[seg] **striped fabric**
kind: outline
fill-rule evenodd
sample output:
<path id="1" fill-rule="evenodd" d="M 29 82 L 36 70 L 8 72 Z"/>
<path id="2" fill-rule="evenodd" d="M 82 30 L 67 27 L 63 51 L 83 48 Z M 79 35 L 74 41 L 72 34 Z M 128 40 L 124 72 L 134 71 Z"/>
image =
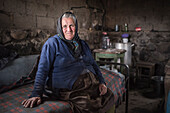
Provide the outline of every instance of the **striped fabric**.
<path id="1" fill-rule="evenodd" d="M 7 92 L 0 94 L 0 112 L 3 113 L 51 113 L 49 112 L 56 113 L 72 113 L 70 106 L 67 102 L 57 100 L 51 100 L 47 98 L 45 98 L 43 99 L 43 103 L 36 107 L 32 108 L 23 108 L 23 106 L 21 104 L 22 101 L 30 95 L 32 90 L 33 90 L 33 84 L 29 84 L 16 88 Z M 122 97 L 126 90 L 125 89 L 124 81 L 120 78 L 118 74 L 109 71 L 104 69 L 101 69 L 101 71 L 105 79 L 108 88 L 109 87 L 111 89 L 114 94 L 115 100 L 115 104 L 119 104 L 122 99 Z"/>

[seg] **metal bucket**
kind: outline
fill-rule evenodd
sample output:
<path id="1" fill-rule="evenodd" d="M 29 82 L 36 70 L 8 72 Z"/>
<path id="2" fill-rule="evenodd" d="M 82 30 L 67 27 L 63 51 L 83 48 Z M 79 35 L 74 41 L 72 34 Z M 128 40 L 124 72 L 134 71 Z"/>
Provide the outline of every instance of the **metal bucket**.
<path id="1" fill-rule="evenodd" d="M 155 76 L 151 77 L 151 79 L 153 81 L 151 81 L 154 92 L 155 93 L 157 97 L 162 97 L 164 94 L 164 77 L 162 76 Z"/>
<path id="2" fill-rule="evenodd" d="M 135 45 L 130 43 L 130 42 L 126 43 L 115 43 L 115 48 L 120 49 L 125 49 L 126 50 L 124 59 L 124 63 L 130 66 L 131 66 L 132 52 L 132 46 Z"/>

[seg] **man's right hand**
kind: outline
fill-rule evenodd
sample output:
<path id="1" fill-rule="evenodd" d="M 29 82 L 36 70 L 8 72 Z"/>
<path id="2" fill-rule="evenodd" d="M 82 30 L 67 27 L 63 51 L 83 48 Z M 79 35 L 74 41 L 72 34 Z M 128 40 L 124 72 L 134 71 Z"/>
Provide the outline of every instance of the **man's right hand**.
<path id="1" fill-rule="evenodd" d="M 41 98 L 39 97 L 31 97 L 33 98 L 25 99 L 22 103 L 22 105 L 27 108 L 30 107 L 31 108 L 37 105 L 41 104 Z"/>

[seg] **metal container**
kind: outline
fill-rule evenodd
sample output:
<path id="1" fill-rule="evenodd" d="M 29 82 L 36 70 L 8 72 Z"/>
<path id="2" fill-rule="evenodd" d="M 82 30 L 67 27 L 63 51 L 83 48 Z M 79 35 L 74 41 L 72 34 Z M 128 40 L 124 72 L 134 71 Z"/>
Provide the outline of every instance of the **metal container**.
<path id="1" fill-rule="evenodd" d="M 124 59 L 124 63 L 130 66 L 131 66 L 131 61 L 132 53 L 132 49 L 133 43 L 132 45 L 129 41 L 128 43 L 115 43 L 115 48 L 120 49 L 125 49 L 126 50 Z"/>
<path id="2" fill-rule="evenodd" d="M 151 79 L 152 86 L 155 94 L 156 94 L 157 97 L 162 97 L 164 94 L 164 77 L 162 76 L 152 76 Z"/>

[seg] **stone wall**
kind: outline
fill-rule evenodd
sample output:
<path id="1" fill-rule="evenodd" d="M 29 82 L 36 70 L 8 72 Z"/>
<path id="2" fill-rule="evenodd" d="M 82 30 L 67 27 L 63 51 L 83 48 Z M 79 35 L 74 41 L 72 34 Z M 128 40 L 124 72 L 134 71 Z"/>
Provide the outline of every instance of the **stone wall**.
<path id="1" fill-rule="evenodd" d="M 155 63 L 155 67 L 156 67 L 155 71 L 155 75 L 161 76 L 160 75 L 164 76 L 164 67 L 170 57 L 170 51 L 169 53 L 170 47 L 170 32 L 148 32 L 142 31 L 140 32 L 109 32 L 109 36 L 112 41 L 115 42 L 122 42 L 122 40 L 121 35 L 125 33 L 131 34 L 130 35 L 129 39 L 132 44 L 134 44 L 134 47 L 132 47 L 132 56 L 133 66 L 135 66 L 136 62 L 141 61 L 150 62 Z"/>
<path id="2" fill-rule="evenodd" d="M 86 40 L 90 47 L 92 49 L 101 47 L 101 43 L 102 31 L 108 32 L 110 38 L 113 43 L 122 41 L 121 35 L 124 33 L 130 34 L 130 41 L 135 44 L 133 51 L 133 55 L 135 62 L 140 60 L 143 61 L 152 62 L 157 65 L 156 73 L 159 75 L 163 74 L 164 67 L 170 56 L 169 50 L 170 48 L 170 1 L 168 0 L 114 0 L 49 0 L 0 0 L 0 43 L 10 49 L 17 51 L 19 55 L 23 55 L 34 54 L 40 53 L 42 45 L 48 38 L 56 33 L 56 25 L 58 17 L 64 12 L 71 10 L 74 12 L 78 19 L 79 31 L 79 35 L 81 39 Z M 128 32 L 124 32 L 124 25 L 126 22 L 128 25 Z M 115 26 L 118 23 L 120 32 L 115 32 Z M 136 27 L 141 27 L 142 31 L 138 32 L 134 31 Z"/>
<path id="3" fill-rule="evenodd" d="M 116 39 L 120 39 L 117 41 L 121 41 L 121 36 L 124 32 L 125 26 L 124 28 L 125 23 L 127 23 L 129 32 L 126 32 L 126 33 L 130 34 L 130 41 L 135 44 L 135 47 L 133 51 L 133 58 L 135 58 L 135 62 L 138 61 L 142 61 L 151 62 L 156 64 L 156 69 L 155 74 L 161 76 L 159 75 L 164 75 L 164 67 L 170 57 L 170 51 L 169 53 L 170 47 L 170 12 L 169 14 L 170 8 L 170 1 L 168 0 L 126 0 L 128 1 L 122 0 L 109 0 L 105 3 L 107 4 L 105 20 L 105 25 L 109 30 L 113 31 L 111 38 Z M 119 27 L 120 32 L 114 32 L 115 27 L 116 23 Z M 135 29 L 137 27 L 141 27 L 142 30 L 140 32 L 136 32 Z"/>
<path id="4" fill-rule="evenodd" d="M 80 37 L 88 42 L 92 50 L 95 46 L 93 43 L 93 37 L 91 37 L 91 31 L 93 26 L 96 22 L 101 25 L 102 24 L 102 20 L 103 10 L 101 6 L 101 3 L 96 0 L 87 0 L 82 1 L 72 0 L 37 0 L 0 0 L 0 35 L 0 43 L 10 49 L 17 51 L 19 55 L 26 55 L 31 54 L 40 53 L 42 44 L 47 38 L 55 34 L 56 34 L 56 26 L 58 17 L 61 16 L 63 12 L 69 11 L 73 11 L 77 17 L 78 18 L 79 32 Z M 95 37 L 97 36 L 92 35 Z"/>

